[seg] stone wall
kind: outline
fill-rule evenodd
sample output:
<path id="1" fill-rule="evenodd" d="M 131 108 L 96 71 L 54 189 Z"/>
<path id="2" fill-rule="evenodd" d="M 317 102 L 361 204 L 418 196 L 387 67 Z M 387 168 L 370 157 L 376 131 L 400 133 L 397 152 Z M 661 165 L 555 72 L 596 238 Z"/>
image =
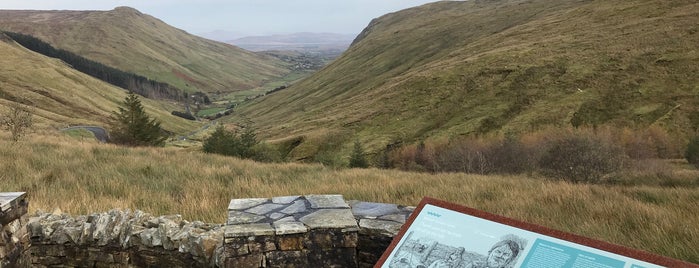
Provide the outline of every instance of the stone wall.
<path id="1" fill-rule="evenodd" d="M 25 227 L 27 220 L 26 215 L 28 207 L 28 203 L 26 200 L 26 193 L 0 193 L 0 267 L 5 267 L 17 264 L 18 265 L 27 266 L 27 260 L 25 255 L 23 255 L 24 250 L 29 247 L 29 240 Z"/>
<path id="2" fill-rule="evenodd" d="M 155 217 L 141 211 L 113 210 L 108 212 L 83 216 L 73 217 L 63 214 L 40 214 L 30 217 L 27 227 L 31 240 L 31 246 L 27 252 L 34 267 L 43 267 L 62 264 L 77 267 L 99 267 L 110 266 L 125 267 L 129 266 L 144 267 L 162 266 L 179 267 L 216 267 L 216 249 L 220 251 L 223 232 L 222 226 L 182 220 L 180 215 Z"/>
<path id="3" fill-rule="evenodd" d="M 233 199 L 228 208 L 228 219 L 226 224 L 209 224 L 182 220 L 179 215 L 155 217 L 140 211 L 118 210 L 75 217 L 58 213 L 39 213 L 14 224 L 11 230 L 16 234 L 24 237 L 27 242 L 24 246 L 12 247 L 15 256 L 0 267 L 10 265 L 38 267 L 237 267 L 372 267 L 379 258 L 414 208 L 387 204 L 353 201 L 346 202 L 340 195 L 310 195 L 300 196 L 277 197 L 268 199 Z"/>

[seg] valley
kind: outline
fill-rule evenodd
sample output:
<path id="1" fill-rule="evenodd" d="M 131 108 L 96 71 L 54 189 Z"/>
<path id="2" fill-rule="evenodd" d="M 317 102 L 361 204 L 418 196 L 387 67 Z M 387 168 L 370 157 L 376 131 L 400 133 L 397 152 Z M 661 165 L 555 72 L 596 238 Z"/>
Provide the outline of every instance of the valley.
<path id="1" fill-rule="evenodd" d="M 357 37 L 310 33 L 251 37 L 225 43 L 198 37 L 133 8 L 119 7 L 104 11 L 30 10 L 0 10 L 0 120 L 15 106 L 28 109 L 33 123 L 28 134 L 15 143 L 6 127 L 0 128 L 0 192 L 26 191 L 30 198 L 30 213 L 47 210 L 78 215 L 118 208 L 139 209 L 156 215 L 181 214 L 184 219 L 219 224 L 228 219 L 223 210 L 231 199 L 316 194 L 341 194 L 346 199 L 414 206 L 425 195 L 536 224 L 699 264 L 699 166 L 690 155 L 699 155 L 699 3 L 691 1 L 476 0 L 472 1 L 439 1 L 390 13 L 371 20 Z M 123 105 L 127 90 L 78 71 L 77 64 L 33 52 L 2 31 L 35 36 L 63 54 L 75 53 L 74 60 L 112 68 L 102 79 L 114 78 L 110 73 L 126 72 L 147 84 L 173 88 L 174 98 L 143 94 L 139 97 L 147 114 L 160 124 L 168 138 L 163 147 L 129 147 L 98 141 L 92 130 L 109 132 L 115 112 Z M 203 145 L 217 131 L 231 136 L 252 132 L 247 149 L 267 163 L 204 152 Z"/>

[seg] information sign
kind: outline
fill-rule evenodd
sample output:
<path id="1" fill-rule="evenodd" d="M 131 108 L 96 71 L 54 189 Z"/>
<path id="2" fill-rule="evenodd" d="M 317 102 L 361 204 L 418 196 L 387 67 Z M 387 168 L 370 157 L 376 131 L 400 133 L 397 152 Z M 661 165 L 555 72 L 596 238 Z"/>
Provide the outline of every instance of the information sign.
<path id="1" fill-rule="evenodd" d="M 699 267 L 697 265 L 572 234 L 554 230 L 430 198 L 424 198 L 391 244 L 375 267 L 400 268 L 537 268 L 545 267 L 556 268 L 645 268 L 668 267 Z"/>

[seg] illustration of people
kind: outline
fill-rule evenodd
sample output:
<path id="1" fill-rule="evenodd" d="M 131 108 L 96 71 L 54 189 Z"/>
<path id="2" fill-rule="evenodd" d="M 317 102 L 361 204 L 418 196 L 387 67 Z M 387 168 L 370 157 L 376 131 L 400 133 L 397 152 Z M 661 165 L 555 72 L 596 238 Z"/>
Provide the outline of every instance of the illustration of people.
<path id="1" fill-rule="evenodd" d="M 459 247 L 448 255 L 446 259 L 441 260 L 437 260 L 431 263 L 427 268 L 460 268 L 464 267 L 463 262 L 463 253 L 465 252 L 465 248 Z"/>
<path id="2" fill-rule="evenodd" d="M 509 266 L 517 257 L 520 252 L 520 247 L 518 243 L 514 241 L 510 240 L 502 240 L 495 244 L 488 252 L 487 258 L 485 262 L 479 261 L 474 262 L 465 268 L 505 268 Z"/>

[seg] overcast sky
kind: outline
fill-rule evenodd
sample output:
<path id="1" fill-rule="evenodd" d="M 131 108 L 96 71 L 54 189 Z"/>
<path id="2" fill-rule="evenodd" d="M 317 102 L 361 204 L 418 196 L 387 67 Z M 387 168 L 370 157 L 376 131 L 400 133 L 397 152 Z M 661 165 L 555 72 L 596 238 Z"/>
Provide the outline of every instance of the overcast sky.
<path id="1" fill-rule="evenodd" d="M 359 33 L 371 20 L 384 14 L 434 1 L 436 0 L 0 0 L 0 9 L 70 10 L 110 10 L 118 6 L 130 6 L 160 19 L 169 24 L 195 34 L 199 34 L 219 30 L 231 31 L 246 35 L 304 32 L 323 32 L 353 34 Z"/>

